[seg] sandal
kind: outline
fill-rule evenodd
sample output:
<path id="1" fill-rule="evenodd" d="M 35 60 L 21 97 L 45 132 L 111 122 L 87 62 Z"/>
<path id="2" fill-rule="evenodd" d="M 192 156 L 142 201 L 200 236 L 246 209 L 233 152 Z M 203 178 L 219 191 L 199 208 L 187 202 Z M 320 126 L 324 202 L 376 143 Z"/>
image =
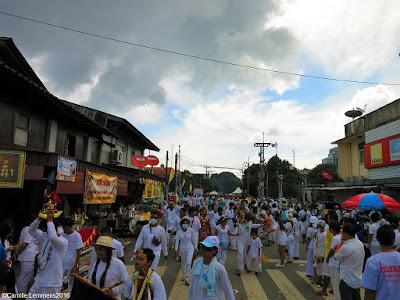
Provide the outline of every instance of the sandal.
<path id="1" fill-rule="evenodd" d="M 316 291 L 314 294 L 314 295 L 327 296 L 329 295 L 325 292 L 322 292 L 322 290 L 320 291 Z"/>

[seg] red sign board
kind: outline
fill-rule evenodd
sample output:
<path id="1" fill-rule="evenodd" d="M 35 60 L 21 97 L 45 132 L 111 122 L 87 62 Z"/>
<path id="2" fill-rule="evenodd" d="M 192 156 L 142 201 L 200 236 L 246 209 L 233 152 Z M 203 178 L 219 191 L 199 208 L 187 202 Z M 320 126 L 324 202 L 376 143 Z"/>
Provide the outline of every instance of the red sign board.
<path id="1" fill-rule="evenodd" d="M 332 176 L 329 172 L 323 171 L 322 174 L 325 178 L 330 179 L 332 179 Z"/>
<path id="2" fill-rule="evenodd" d="M 140 168 L 141 168 L 145 167 L 148 163 L 148 162 L 145 156 L 141 155 L 137 155 L 132 158 L 132 163 L 136 166 Z"/>
<path id="3" fill-rule="evenodd" d="M 400 164 L 400 134 L 391 137 L 367 144 L 364 146 L 365 160 L 365 168 L 371 168 L 378 167 L 395 164 Z"/>
<path id="4" fill-rule="evenodd" d="M 152 166 L 155 166 L 159 164 L 159 160 L 156 156 L 150 155 L 146 157 L 147 161 L 148 164 Z"/>

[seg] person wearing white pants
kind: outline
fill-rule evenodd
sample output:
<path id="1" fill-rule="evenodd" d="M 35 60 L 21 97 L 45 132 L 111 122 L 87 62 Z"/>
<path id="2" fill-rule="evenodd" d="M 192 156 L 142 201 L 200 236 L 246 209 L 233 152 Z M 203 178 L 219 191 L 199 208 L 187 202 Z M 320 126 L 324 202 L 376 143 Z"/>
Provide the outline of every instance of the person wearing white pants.
<path id="1" fill-rule="evenodd" d="M 231 202 L 229 204 L 229 209 L 226 209 L 225 211 L 225 215 L 228 219 L 227 224 L 231 233 L 236 234 L 237 232 L 237 227 L 234 226 L 234 224 L 233 220 L 235 217 L 235 213 L 233 208 L 235 203 Z M 236 251 L 237 249 L 237 240 L 236 236 L 229 236 L 229 239 L 230 249 Z"/>
<path id="2" fill-rule="evenodd" d="M 229 237 L 233 235 L 233 233 L 231 233 L 230 229 L 227 225 L 228 218 L 227 217 L 223 217 L 217 222 L 221 224 L 216 226 L 216 232 L 221 244 L 220 243 L 219 251 L 217 255 L 217 260 L 223 265 L 225 265 L 227 249 L 228 249 L 228 243 Z"/>
<path id="3" fill-rule="evenodd" d="M 295 213 L 293 214 L 294 232 L 294 246 L 293 253 L 294 259 L 299 259 L 299 247 L 300 229 L 300 222 L 297 218 L 297 214 Z"/>
<path id="4" fill-rule="evenodd" d="M 295 227 L 294 229 L 293 215 L 290 213 L 286 214 L 287 222 L 285 226 L 285 230 L 287 237 L 287 247 L 289 256 L 289 260 L 285 263 L 289 264 L 293 263 L 294 253 L 294 243 L 295 245 L 294 235 Z"/>
<path id="5" fill-rule="evenodd" d="M 180 223 L 181 229 L 177 231 L 175 241 L 175 254 L 176 256 L 180 255 L 181 259 L 181 266 L 183 275 L 183 279 L 186 285 L 189 285 L 189 276 L 191 268 L 192 259 L 194 254 L 197 254 L 197 248 L 196 237 L 195 233 L 192 228 L 189 228 L 190 221 L 184 217 Z"/>
<path id="6" fill-rule="evenodd" d="M 18 253 L 18 260 L 20 263 L 20 269 L 21 267 L 20 275 L 18 279 L 17 288 L 19 293 L 28 293 L 28 286 L 34 272 L 34 263 L 35 257 L 38 252 L 37 250 L 38 246 L 38 242 L 35 240 L 28 234 L 29 226 L 27 226 L 22 229 L 18 246 L 17 255 Z"/>

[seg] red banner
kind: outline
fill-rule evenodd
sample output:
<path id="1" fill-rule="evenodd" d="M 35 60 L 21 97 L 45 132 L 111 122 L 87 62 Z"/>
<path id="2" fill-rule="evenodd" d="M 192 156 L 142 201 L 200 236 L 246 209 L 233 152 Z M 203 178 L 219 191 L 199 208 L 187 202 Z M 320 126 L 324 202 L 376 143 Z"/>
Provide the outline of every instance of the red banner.
<path id="1" fill-rule="evenodd" d="M 101 173 L 86 170 L 85 186 L 85 190 L 84 195 L 83 204 L 98 204 L 113 203 L 116 201 L 117 191 L 117 176 L 112 176 Z"/>
<path id="2" fill-rule="evenodd" d="M 92 244 L 93 244 L 95 240 L 99 235 L 98 227 L 97 226 L 93 226 L 93 227 L 84 228 L 80 230 L 78 230 L 78 233 L 81 235 L 84 247 L 88 247 Z"/>

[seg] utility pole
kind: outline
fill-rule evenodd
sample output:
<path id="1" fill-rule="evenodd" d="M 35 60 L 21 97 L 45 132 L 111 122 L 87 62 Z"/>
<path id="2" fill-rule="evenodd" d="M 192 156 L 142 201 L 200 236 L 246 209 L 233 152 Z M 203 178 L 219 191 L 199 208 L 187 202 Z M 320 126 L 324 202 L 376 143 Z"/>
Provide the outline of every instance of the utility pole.
<path id="1" fill-rule="evenodd" d="M 181 196 L 182 192 L 182 182 L 181 165 L 181 147 L 179 144 L 179 173 L 178 171 L 179 178 L 178 176 L 179 180 L 179 197 Z"/>
<path id="2" fill-rule="evenodd" d="M 165 199 L 167 202 L 168 204 L 168 195 L 169 185 L 168 168 L 168 150 L 166 153 L 166 163 L 165 176 L 167 181 L 165 187 Z"/>
<path id="3" fill-rule="evenodd" d="M 260 191 L 259 198 L 264 198 L 265 194 L 265 179 L 264 162 L 265 164 L 264 155 L 264 148 L 269 146 L 276 147 L 277 145 L 276 141 L 275 144 L 268 142 L 264 142 L 264 131 L 263 133 L 263 142 L 261 143 L 256 143 L 255 142 L 254 147 L 259 147 L 260 149 L 260 155 L 259 153 L 260 159 L 260 183 L 261 187 Z"/>
<path id="4" fill-rule="evenodd" d="M 178 192 L 178 176 L 177 172 L 178 158 L 178 153 L 176 153 L 175 156 L 175 194 L 179 193 Z"/>
<path id="5" fill-rule="evenodd" d="M 249 183 L 250 171 L 249 158 L 251 157 L 248 157 L 247 168 L 247 194 L 250 195 L 249 190 Z"/>
<path id="6" fill-rule="evenodd" d="M 293 154 L 293 168 L 295 168 L 295 149 L 292 150 Z"/>

